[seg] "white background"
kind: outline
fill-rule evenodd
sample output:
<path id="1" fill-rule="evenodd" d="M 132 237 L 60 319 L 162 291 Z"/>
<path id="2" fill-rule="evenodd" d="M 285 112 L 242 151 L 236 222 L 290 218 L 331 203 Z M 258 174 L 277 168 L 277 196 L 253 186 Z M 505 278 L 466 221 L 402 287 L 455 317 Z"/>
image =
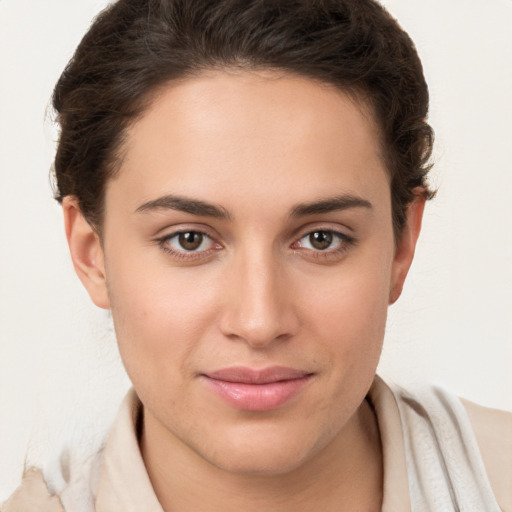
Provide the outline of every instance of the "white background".
<path id="1" fill-rule="evenodd" d="M 431 91 L 431 120 L 437 136 L 433 182 L 439 189 L 438 197 L 429 204 L 416 259 L 402 299 L 391 308 L 388 332 L 380 372 L 390 380 L 405 384 L 425 380 L 441 383 L 461 395 L 483 404 L 512 410 L 512 81 L 512 0 L 386 0 L 386 4 L 417 43 Z M 0 0 L 0 502 L 19 482 L 25 456 L 29 463 L 40 463 L 48 457 L 53 447 L 69 437 L 79 437 L 85 443 L 108 426 L 129 383 L 119 362 L 108 314 L 93 307 L 73 272 L 67 254 L 59 207 L 51 198 L 48 176 L 55 145 L 56 128 L 45 118 L 52 87 L 94 15 L 106 4 L 105 0 Z"/>

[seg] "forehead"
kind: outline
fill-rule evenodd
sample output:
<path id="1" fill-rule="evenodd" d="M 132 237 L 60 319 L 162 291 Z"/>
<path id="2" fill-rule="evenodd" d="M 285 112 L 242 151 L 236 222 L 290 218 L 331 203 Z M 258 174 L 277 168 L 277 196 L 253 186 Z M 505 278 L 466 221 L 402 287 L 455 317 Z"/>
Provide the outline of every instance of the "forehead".
<path id="1" fill-rule="evenodd" d="M 124 146 L 124 157 L 119 175 L 107 185 L 107 198 L 117 188 L 123 188 L 126 200 L 149 201 L 159 194 L 168 193 L 211 199 L 214 194 L 216 202 L 231 201 L 236 195 L 246 201 L 280 196 L 282 204 L 289 194 L 297 203 L 309 200 L 311 194 L 331 196 L 336 186 L 340 193 L 380 194 L 382 187 L 389 188 L 388 179 L 380 153 L 379 132 L 366 105 L 334 87 L 305 78 L 278 72 L 212 71 L 188 80 L 172 83 L 159 91 L 146 111 L 128 131 Z"/>

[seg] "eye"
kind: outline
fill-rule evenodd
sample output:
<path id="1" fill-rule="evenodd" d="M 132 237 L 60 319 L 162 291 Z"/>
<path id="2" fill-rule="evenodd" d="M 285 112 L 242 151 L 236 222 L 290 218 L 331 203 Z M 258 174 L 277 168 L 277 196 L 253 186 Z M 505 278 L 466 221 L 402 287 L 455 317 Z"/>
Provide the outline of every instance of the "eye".
<path id="1" fill-rule="evenodd" d="M 318 251 L 336 250 L 349 241 L 347 236 L 330 230 L 319 230 L 308 233 L 299 240 L 298 245 L 303 248 Z"/>
<path id="2" fill-rule="evenodd" d="M 204 233 L 197 231 L 185 231 L 181 232 L 175 233 L 162 239 L 161 242 L 164 248 L 173 252 L 184 253 L 196 253 L 206 251 L 214 247 L 215 244 L 211 238 Z"/>

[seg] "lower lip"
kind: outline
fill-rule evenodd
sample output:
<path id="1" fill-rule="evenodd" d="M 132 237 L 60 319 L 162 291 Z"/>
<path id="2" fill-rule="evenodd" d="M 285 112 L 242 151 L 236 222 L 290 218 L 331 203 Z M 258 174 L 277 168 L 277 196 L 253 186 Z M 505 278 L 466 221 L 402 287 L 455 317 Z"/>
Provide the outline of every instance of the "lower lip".
<path id="1" fill-rule="evenodd" d="M 275 409 L 285 404 L 298 394 L 311 378 L 309 375 L 301 378 L 286 380 L 264 384 L 249 384 L 225 381 L 214 379 L 204 376 L 205 381 L 210 387 L 215 392 L 229 404 L 238 409 L 250 411 L 265 411 Z"/>

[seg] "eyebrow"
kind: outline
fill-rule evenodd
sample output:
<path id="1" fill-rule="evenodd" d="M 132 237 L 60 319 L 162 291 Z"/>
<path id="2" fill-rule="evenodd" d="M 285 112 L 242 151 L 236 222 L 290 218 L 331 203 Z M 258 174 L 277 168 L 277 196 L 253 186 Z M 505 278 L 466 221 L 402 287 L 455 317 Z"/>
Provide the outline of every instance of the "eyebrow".
<path id="1" fill-rule="evenodd" d="M 229 219 L 230 217 L 229 213 L 225 208 L 198 200 L 187 198 L 182 196 L 166 195 L 144 203 L 136 209 L 136 213 L 143 213 L 163 209 L 170 209 L 187 213 L 194 215 L 211 217 L 223 219 Z"/>
<path id="2" fill-rule="evenodd" d="M 316 214 L 320 214 L 349 209 L 354 208 L 363 208 L 372 209 L 373 205 L 367 200 L 363 198 L 349 194 L 345 194 L 343 195 L 337 196 L 316 201 L 309 203 L 303 203 L 294 207 L 291 212 L 291 217 L 294 218 Z"/>
<path id="3" fill-rule="evenodd" d="M 210 217 L 222 219 L 230 219 L 231 217 L 229 213 L 225 208 L 199 200 L 173 195 L 166 195 L 144 203 L 136 209 L 136 213 L 144 213 L 162 209 L 170 209 L 187 213 L 194 215 Z M 326 213 L 354 208 L 364 208 L 371 209 L 372 205 L 369 201 L 360 197 L 349 194 L 328 198 L 308 203 L 302 203 L 295 206 L 290 213 L 291 218 L 296 218 L 310 215 Z"/>

